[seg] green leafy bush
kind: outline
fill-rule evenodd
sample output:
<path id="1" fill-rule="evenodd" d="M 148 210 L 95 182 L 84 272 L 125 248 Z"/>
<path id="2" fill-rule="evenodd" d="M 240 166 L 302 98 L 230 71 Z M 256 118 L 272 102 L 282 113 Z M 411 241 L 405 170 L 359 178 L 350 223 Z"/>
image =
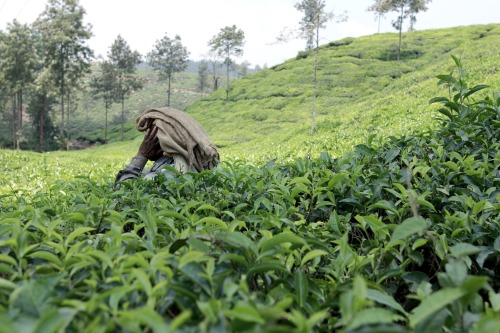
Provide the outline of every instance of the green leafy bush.
<path id="1" fill-rule="evenodd" d="M 1 151 L 5 173 L 18 175 L 0 190 L 0 331 L 11 332 L 350 332 L 494 332 L 500 325 L 499 262 L 500 232 L 499 148 L 500 134 L 500 93 L 487 98 L 475 98 L 485 85 L 468 86 L 467 72 L 455 56 L 457 75 L 438 75 L 439 84 L 447 86 L 450 95 L 430 100 L 440 104 L 441 126 L 435 130 L 377 141 L 375 135 L 337 159 L 324 152 L 318 159 L 296 159 L 288 164 L 272 161 L 263 166 L 252 166 L 239 160 L 227 161 L 214 170 L 195 174 L 178 174 L 174 170 L 153 180 L 127 181 L 114 190 L 112 180 L 119 163 L 109 161 L 84 172 L 78 169 L 65 175 L 63 161 L 36 161 L 36 157 Z M 16 173 L 25 164 L 31 172 Z"/>

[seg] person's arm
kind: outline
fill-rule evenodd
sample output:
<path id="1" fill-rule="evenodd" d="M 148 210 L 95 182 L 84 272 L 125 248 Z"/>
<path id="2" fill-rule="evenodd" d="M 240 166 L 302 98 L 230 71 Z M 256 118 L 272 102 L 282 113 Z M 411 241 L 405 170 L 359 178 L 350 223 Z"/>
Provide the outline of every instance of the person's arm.
<path id="1" fill-rule="evenodd" d="M 147 130 L 145 136 L 137 154 L 131 161 L 127 167 L 119 171 L 115 179 L 115 186 L 117 182 L 118 182 L 139 177 L 148 161 L 148 159 L 155 161 L 163 155 L 163 151 L 161 149 L 157 135 L 158 128 L 154 125 L 149 129 Z"/>
<path id="2" fill-rule="evenodd" d="M 131 161 L 127 166 L 127 167 L 119 171 L 116 177 L 115 182 L 115 183 L 129 179 L 131 179 L 139 177 L 143 170 L 145 165 L 147 164 L 148 158 L 145 157 L 140 154 L 137 154 Z"/>

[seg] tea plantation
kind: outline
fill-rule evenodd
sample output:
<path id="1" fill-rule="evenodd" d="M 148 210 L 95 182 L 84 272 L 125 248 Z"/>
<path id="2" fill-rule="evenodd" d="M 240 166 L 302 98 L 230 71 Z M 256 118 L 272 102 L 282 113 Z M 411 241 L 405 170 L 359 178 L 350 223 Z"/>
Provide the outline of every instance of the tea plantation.
<path id="1" fill-rule="evenodd" d="M 0 150 L 0 332 L 430 332 L 499 332 L 500 323 L 500 188 L 500 94 L 482 85 L 468 85 L 467 75 L 459 59 L 454 57 L 458 75 L 439 75 L 439 83 L 450 92 L 430 101 L 439 108 L 440 125 L 437 129 L 380 140 L 373 137 L 336 159 L 325 153 L 315 159 L 297 159 L 291 162 L 272 161 L 255 167 L 237 159 L 225 161 L 216 169 L 198 174 L 178 174 L 173 169 L 152 181 L 138 180 L 125 182 L 113 189 L 114 176 L 124 163 L 114 155 L 99 150 L 74 154 L 61 152 L 46 154 Z"/>

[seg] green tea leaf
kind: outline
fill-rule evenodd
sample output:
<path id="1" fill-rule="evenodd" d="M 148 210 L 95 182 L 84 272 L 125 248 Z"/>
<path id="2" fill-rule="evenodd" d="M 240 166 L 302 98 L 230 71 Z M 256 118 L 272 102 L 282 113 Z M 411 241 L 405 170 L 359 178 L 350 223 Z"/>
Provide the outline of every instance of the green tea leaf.
<path id="1" fill-rule="evenodd" d="M 95 228 L 87 227 L 79 227 L 70 233 L 66 239 L 65 244 L 64 242 L 66 249 L 70 243 L 77 237 L 85 233 L 95 230 Z"/>
<path id="2" fill-rule="evenodd" d="M 220 232 L 215 235 L 215 239 L 232 245 L 233 247 L 238 248 L 247 249 L 251 249 L 255 247 L 254 242 L 250 239 L 244 234 L 240 232 L 233 232 L 229 231 L 227 232 Z"/>
<path id="3" fill-rule="evenodd" d="M 259 311 L 249 304 L 240 300 L 233 308 L 229 310 L 225 310 L 224 313 L 226 316 L 244 321 L 249 322 L 254 322 L 260 324 L 264 324 L 265 322 Z"/>
<path id="4" fill-rule="evenodd" d="M 411 327 L 414 327 L 421 322 L 427 319 L 427 317 L 434 313 L 439 311 L 454 301 L 465 295 L 465 291 L 459 288 L 446 288 L 437 291 L 424 299 L 422 301 L 416 308 L 412 310 L 412 314 L 409 316 L 410 322 Z"/>
<path id="5" fill-rule="evenodd" d="M 209 217 L 204 217 L 197 221 L 197 222 L 193 224 L 196 225 L 204 224 L 208 226 L 215 226 L 220 230 L 227 230 L 228 228 L 227 224 L 219 218 L 208 216 Z"/>
<path id="6" fill-rule="evenodd" d="M 380 308 L 367 308 L 359 310 L 355 313 L 352 319 L 345 329 L 350 330 L 355 330 L 355 329 L 365 325 L 377 324 L 392 323 L 392 322 L 404 320 L 404 317 L 400 316 L 386 309 Z"/>
<path id="7" fill-rule="evenodd" d="M 192 317 L 192 311 L 188 309 L 187 309 L 185 310 L 184 310 L 173 319 L 168 330 L 169 333 L 174 333 Z"/>
<path id="8" fill-rule="evenodd" d="M 372 205 L 368 206 L 371 208 L 377 208 L 386 210 L 392 213 L 397 216 L 399 216 L 399 215 L 398 211 L 393 202 L 390 202 L 385 200 L 381 200 L 376 203 Z"/>
<path id="9" fill-rule="evenodd" d="M 35 251 L 29 254 L 28 257 L 31 258 L 39 258 L 51 262 L 60 267 L 62 264 L 61 260 L 54 254 L 52 252 L 40 250 L 41 251 Z"/>
<path id="10" fill-rule="evenodd" d="M 450 253 L 454 256 L 460 258 L 458 257 L 462 257 L 472 255 L 481 252 L 481 249 L 469 243 L 458 243 L 449 248 Z"/>
<path id="11" fill-rule="evenodd" d="M 309 290 L 308 281 L 307 277 L 303 271 L 299 269 L 295 272 L 294 277 L 294 282 L 295 292 L 299 306 L 304 307 L 308 294 Z"/>
<path id="12" fill-rule="evenodd" d="M 135 276 L 136 280 L 141 288 L 145 293 L 145 294 L 149 296 L 151 295 L 152 287 L 151 282 L 149 278 L 143 270 L 137 269 L 133 269 L 131 273 L 132 276 Z"/>
<path id="13" fill-rule="evenodd" d="M 247 280 L 253 277 L 253 275 L 266 272 L 273 271 L 288 272 L 286 268 L 281 263 L 275 262 L 265 262 L 261 263 L 258 263 L 254 265 L 248 270 L 247 275 Z"/>
<path id="14" fill-rule="evenodd" d="M 76 312 L 75 310 L 66 308 L 62 308 L 58 309 L 51 309 L 43 313 L 41 317 L 37 320 L 33 333 L 55 333 L 63 331 L 67 326 L 73 318 Z"/>
<path id="15" fill-rule="evenodd" d="M 410 236 L 417 233 L 422 231 L 427 228 L 427 221 L 420 217 L 412 217 L 405 220 L 399 225 L 396 228 L 393 232 L 391 239 L 391 243 L 398 240 L 405 239 Z"/>
<path id="16" fill-rule="evenodd" d="M 154 333 L 168 333 L 168 326 L 160 315 L 150 308 L 146 307 L 125 311 L 119 313 L 120 317 L 118 323 L 122 326 L 124 330 L 129 328 L 130 323 L 138 324 L 138 323 L 152 329 Z"/>
<path id="17" fill-rule="evenodd" d="M 404 314 L 406 314 L 406 312 L 400 304 L 395 301 L 393 297 L 381 291 L 373 289 L 368 289 L 367 292 L 367 298 L 368 298 L 380 304 L 382 304 L 390 307 Z"/>
<path id="18" fill-rule="evenodd" d="M 181 268 L 187 264 L 192 262 L 195 261 L 200 261 L 205 260 L 209 257 L 206 257 L 206 253 L 199 251 L 193 250 L 186 253 L 180 258 L 178 267 Z"/>
<path id="19" fill-rule="evenodd" d="M 304 266 L 308 261 L 312 260 L 317 257 L 318 257 L 329 254 L 327 252 L 323 250 L 316 249 L 311 251 L 310 251 L 302 258 L 300 266 Z"/>
<path id="20" fill-rule="evenodd" d="M 21 333 L 21 332 L 11 319 L 5 313 L 1 313 L 0 316 L 0 324 L 1 322 L 0 329 L 0 333 Z"/>
<path id="21" fill-rule="evenodd" d="M 290 243 L 294 244 L 305 245 L 306 241 L 302 238 L 290 232 L 285 232 L 273 236 L 273 237 L 267 240 L 263 240 L 259 245 L 262 252 L 264 252 L 278 245 L 285 243 Z"/>

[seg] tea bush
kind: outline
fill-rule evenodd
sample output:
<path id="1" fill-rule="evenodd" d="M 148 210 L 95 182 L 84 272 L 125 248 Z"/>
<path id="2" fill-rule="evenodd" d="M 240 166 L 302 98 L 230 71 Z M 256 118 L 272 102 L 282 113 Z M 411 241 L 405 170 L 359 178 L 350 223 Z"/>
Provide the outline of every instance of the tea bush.
<path id="1" fill-rule="evenodd" d="M 500 327 L 499 261 L 500 235 L 500 151 L 500 93 L 484 98 L 476 98 L 486 85 L 468 86 L 467 73 L 456 56 L 457 75 L 438 75 L 439 84 L 447 87 L 450 95 L 430 100 L 441 105 L 442 124 L 437 130 L 380 140 L 373 136 L 338 159 L 324 153 L 317 159 L 298 159 L 289 163 L 270 161 L 264 166 L 253 166 L 238 160 L 227 161 L 215 169 L 197 174 L 178 174 L 173 168 L 153 181 L 139 179 L 122 183 L 115 190 L 112 177 L 119 165 L 111 162 L 88 172 L 65 173 L 39 163 L 4 157 L 4 171 L 11 175 L 20 168 L 25 171 L 0 191 L 0 332 L 406 332 L 493 332 Z"/>

